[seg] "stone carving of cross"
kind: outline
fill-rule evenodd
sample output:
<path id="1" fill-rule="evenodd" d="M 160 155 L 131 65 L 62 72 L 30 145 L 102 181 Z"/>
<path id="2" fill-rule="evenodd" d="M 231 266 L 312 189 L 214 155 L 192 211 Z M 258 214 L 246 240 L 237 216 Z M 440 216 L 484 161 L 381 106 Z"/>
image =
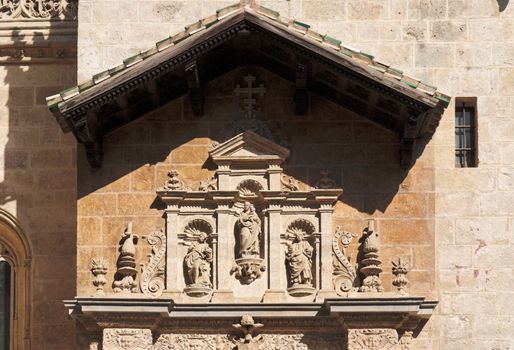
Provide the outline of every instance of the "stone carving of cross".
<path id="1" fill-rule="evenodd" d="M 256 110 L 256 104 L 257 100 L 253 97 L 255 93 L 259 96 L 263 96 L 266 90 L 263 84 L 261 84 L 257 87 L 252 86 L 256 80 L 256 77 L 250 74 L 249 74 L 244 77 L 247 87 L 242 87 L 238 84 L 233 92 L 238 96 L 243 96 L 243 104 L 242 108 L 245 113 L 245 117 L 249 119 L 254 118 Z"/>

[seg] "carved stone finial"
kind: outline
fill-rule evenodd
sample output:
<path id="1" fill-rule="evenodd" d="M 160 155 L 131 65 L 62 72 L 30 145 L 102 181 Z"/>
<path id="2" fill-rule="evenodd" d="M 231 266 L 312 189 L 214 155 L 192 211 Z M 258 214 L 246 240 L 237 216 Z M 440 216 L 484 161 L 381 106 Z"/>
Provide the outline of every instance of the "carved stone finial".
<path id="1" fill-rule="evenodd" d="M 243 332 L 242 342 L 246 344 L 250 343 L 255 340 L 254 333 L 257 329 L 263 327 L 263 324 L 259 323 L 255 323 L 253 318 L 250 314 L 246 314 L 242 316 L 240 323 L 231 325 L 235 328 Z"/>
<path id="2" fill-rule="evenodd" d="M 183 181 L 179 179 L 179 173 L 175 170 L 171 170 L 168 174 L 168 179 L 165 184 L 163 188 L 166 190 L 175 191 L 190 191 L 191 189 L 185 186 Z"/>
<path id="3" fill-rule="evenodd" d="M 137 285 L 135 281 L 137 273 L 136 267 L 135 254 L 136 252 L 134 243 L 137 243 L 138 236 L 132 233 L 132 222 L 129 222 L 127 228 L 123 234 L 122 239 L 122 243 L 117 264 L 117 270 L 113 284 L 114 293 L 131 293 L 137 291 Z"/>
<path id="4" fill-rule="evenodd" d="M 329 171 L 325 169 L 320 171 L 321 179 L 315 184 L 315 188 L 320 189 L 332 189 L 337 188 L 337 186 L 336 181 L 329 177 L 330 171 Z"/>
<path id="5" fill-rule="evenodd" d="M 286 190 L 293 191 L 299 191 L 299 181 L 295 179 L 291 176 L 282 175 L 281 180 L 281 182 L 283 186 Z"/>
<path id="6" fill-rule="evenodd" d="M 91 271 L 94 277 L 92 282 L 96 289 L 96 294 L 100 295 L 104 295 L 104 286 L 107 282 L 106 278 L 107 270 L 106 263 L 103 258 L 93 258 L 91 265 Z"/>
<path id="7" fill-rule="evenodd" d="M 164 258 L 166 254 L 166 235 L 162 229 L 153 232 L 147 236 L 141 237 L 147 241 L 151 247 L 151 254 L 148 255 L 149 260 L 147 265 L 141 264 L 141 270 L 140 289 L 143 294 L 149 294 L 155 296 L 160 296 L 164 290 L 165 284 L 164 280 L 165 264 Z"/>
<path id="8" fill-rule="evenodd" d="M 352 233 L 345 231 L 338 225 L 332 241 L 332 247 L 334 256 L 333 267 L 334 267 L 333 276 L 334 287 L 338 295 L 343 295 L 351 291 L 354 286 L 357 277 L 356 270 L 350 262 L 351 258 L 347 254 L 347 250 L 354 236 Z"/>
<path id="9" fill-rule="evenodd" d="M 408 274 L 409 267 L 407 262 L 402 260 L 400 256 L 397 261 L 392 260 L 392 273 L 396 276 L 391 283 L 396 287 L 398 294 L 403 295 L 407 294 L 406 290 L 409 282 L 406 276 L 407 272 Z"/>
<path id="10" fill-rule="evenodd" d="M 361 292 L 384 292 L 380 278 L 380 273 L 382 272 L 381 261 L 378 254 L 380 241 L 378 232 L 374 230 L 374 220 L 368 220 L 368 227 L 365 231 L 365 238 L 363 248 L 364 257 L 361 262 L 360 273 L 364 276 L 363 283 L 359 290 Z"/>

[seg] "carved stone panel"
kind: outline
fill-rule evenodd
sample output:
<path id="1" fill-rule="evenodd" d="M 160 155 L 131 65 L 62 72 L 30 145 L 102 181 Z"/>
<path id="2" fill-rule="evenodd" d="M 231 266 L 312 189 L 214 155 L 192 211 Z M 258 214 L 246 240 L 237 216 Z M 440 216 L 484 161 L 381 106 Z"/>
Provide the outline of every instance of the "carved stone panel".
<path id="1" fill-rule="evenodd" d="M 150 329 L 136 329 L 124 328 L 122 329 L 104 329 L 103 334 L 103 350 L 149 350 L 152 346 L 152 334 Z"/>
<path id="2" fill-rule="evenodd" d="M 348 332 L 348 350 L 400 350 L 397 331 L 393 329 L 378 328 L 380 329 L 350 329 Z"/>

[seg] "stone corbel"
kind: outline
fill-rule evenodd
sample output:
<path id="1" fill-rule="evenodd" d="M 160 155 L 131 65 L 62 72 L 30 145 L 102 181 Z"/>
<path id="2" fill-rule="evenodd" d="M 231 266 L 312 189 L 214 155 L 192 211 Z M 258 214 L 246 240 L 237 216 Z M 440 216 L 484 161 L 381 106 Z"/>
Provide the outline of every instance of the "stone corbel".
<path id="1" fill-rule="evenodd" d="M 79 142 L 84 144 L 86 153 L 86 156 L 89 163 L 93 168 L 98 168 L 101 166 L 103 157 L 103 148 L 102 144 L 103 139 L 100 130 L 98 118 L 95 112 L 91 112 L 79 120 L 74 127 L 76 136 Z"/>

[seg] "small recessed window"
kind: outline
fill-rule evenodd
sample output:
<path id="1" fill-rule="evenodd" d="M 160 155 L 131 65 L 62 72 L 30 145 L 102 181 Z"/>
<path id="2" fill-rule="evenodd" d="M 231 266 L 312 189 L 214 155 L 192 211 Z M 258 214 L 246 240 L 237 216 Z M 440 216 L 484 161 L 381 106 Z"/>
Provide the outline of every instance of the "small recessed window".
<path id="1" fill-rule="evenodd" d="M 476 98 L 456 98 L 455 117 L 455 163 L 456 167 L 477 167 L 478 163 L 477 156 L 477 121 Z"/>

